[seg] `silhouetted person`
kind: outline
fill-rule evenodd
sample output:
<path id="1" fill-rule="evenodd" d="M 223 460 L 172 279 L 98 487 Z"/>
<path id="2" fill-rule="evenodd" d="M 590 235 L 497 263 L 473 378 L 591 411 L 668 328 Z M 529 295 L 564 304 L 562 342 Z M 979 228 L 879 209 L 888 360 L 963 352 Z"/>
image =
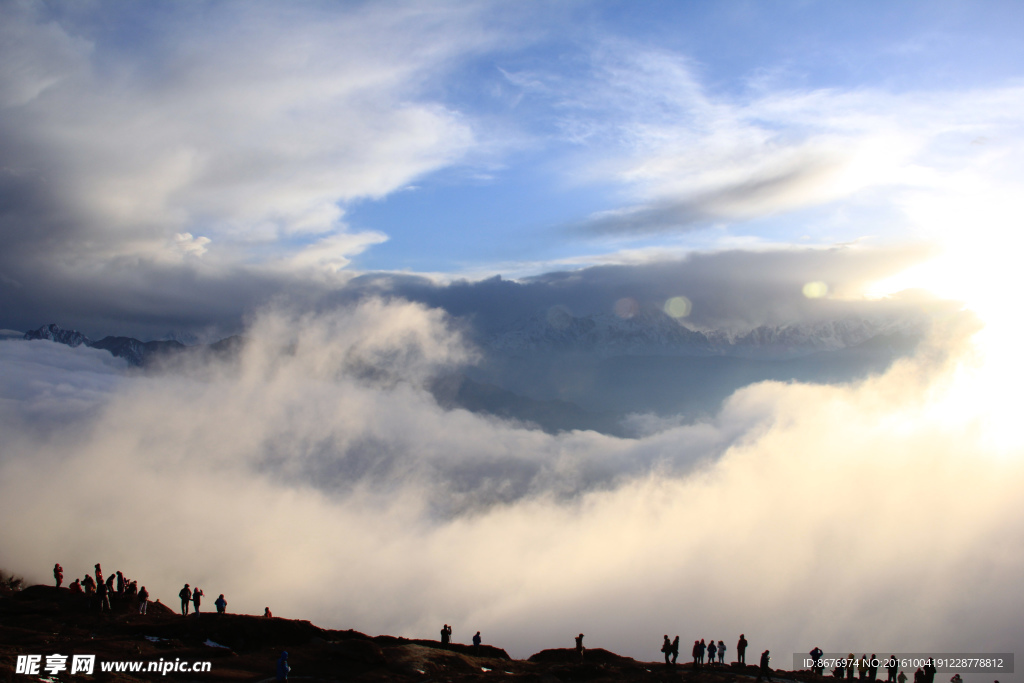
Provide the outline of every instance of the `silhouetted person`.
<path id="1" fill-rule="evenodd" d="M 53 573 L 55 581 L 55 586 L 58 590 L 60 588 L 63 582 L 63 569 L 59 563 L 55 563 L 53 570 Z"/>
<path id="2" fill-rule="evenodd" d="M 579 664 L 583 662 L 584 654 L 584 649 L 585 649 L 583 644 L 584 634 L 580 633 L 579 635 L 575 637 L 575 644 L 576 658 Z"/>
<path id="3" fill-rule="evenodd" d="M 82 585 L 84 589 L 87 596 L 91 596 L 95 593 L 96 585 L 95 581 L 91 575 L 87 574 L 82 580 Z"/>
<path id="4" fill-rule="evenodd" d="M 699 642 L 699 660 L 701 665 L 703 667 L 705 654 L 707 647 L 703 638 Z"/>
<path id="5" fill-rule="evenodd" d="M 265 611 L 263 616 L 267 618 L 272 618 L 273 616 L 269 608 L 270 607 L 265 607 Z"/>
<path id="6" fill-rule="evenodd" d="M 215 602 L 215 606 L 218 614 L 224 614 L 226 609 L 227 603 L 225 599 L 223 594 L 220 594 Z"/>
<path id="7" fill-rule="evenodd" d="M 923 670 L 919 667 L 914 674 L 914 683 L 924 683 L 924 678 L 925 678 Z"/>
<path id="8" fill-rule="evenodd" d="M 745 651 L 748 644 L 747 640 L 745 638 L 744 634 L 741 633 L 737 645 L 737 651 L 738 663 L 745 665 Z"/>
<path id="9" fill-rule="evenodd" d="M 204 592 L 197 586 L 192 593 L 192 600 L 194 607 L 194 611 L 196 615 L 199 615 L 200 611 L 201 598 L 204 596 Z"/>
<path id="10" fill-rule="evenodd" d="M 854 672 L 856 663 L 856 660 L 852 652 L 847 655 L 846 676 L 847 680 L 852 680 L 854 676 Z"/>
<path id="11" fill-rule="evenodd" d="M 693 669 L 699 669 L 701 665 L 700 658 L 701 654 L 700 645 L 700 641 L 695 640 L 692 652 L 693 662 Z"/>
<path id="12" fill-rule="evenodd" d="M 842 664 L 837 664 L 837 666 L 833 669 L 832 674 L 833 678 L 840 679 L 844 678 L 844 669 Z"/>
<path id="13" fill-rule="evenodd" d="M 865 680 L 869 666 L 866 655 L 862 655 L 857 664 L 858 674 L 858 680 Z"/>
<path id="14" fill-rule="evenodd" d="M 126 586 L 125 579 L 121 571 L 116 571 L 116 590 L 118 595 L 123 595 L 125 591 Z"/>
<path id="15" fill-rule="evenodd" d="M 73 593 L 77 594 L 81 594 L 83 591 L 80 580 L 76 578 L 69 586 L 69 590 Z"/>
<path id="16" fill-rule="evenodd" d="M 283 650 L 277 662 L 276 673 L 276 680 L 283 681 L 288 679 L 288 675 L 291 669 L 288 660 L 288 652 Z"/>
<path id="17" fill-rule="evenodd" d="M 812 671 L 821 676 L 823 666 L 822 663 L 823 651 L 817 646 L 809 652 L 812 659 Z"/>
<path id="18" fill-rule="evenodd" d="M 709 665 L 713 665 L 716 662 L 717 648 L 715 641 L 712 639 L 708 645 L 707 648 L 708 661 Z"/>
<path id="19" fill-rule="evenodd" d="M 930 657 L 928 661 L 925 665 L 923 670 L 924 672 L 924 679 L 925 683 L 934 683 L 934 680 L 937 670 L 932 659 Z"/>
<path id="20" fill-rule="evenodd" d="M 479 631 L 473 636 L 472 641 L 475 655 L 479 654 L 479 651 L 482 640 Z"/>
<path id="21" fill-rule="evenodd" d="M 671 664 L 672 643 L 666 633 L 663 638 L 663 644 L 661 650 L 664 654 L 665 658 L 665 662 L 667 666 Z"/>
<path id="22" fill-rule="evenodd" d="M 886 663 L 887 679 L 887 683 L 896 683 L 896 679 L 899 668 L 895 655 L 891 655 L 889 659 Z"/>
<path id="23" fill-rule="evenodd" d="M 769 666 L 770 658 L 769 650 L 765 650 L 760 657 L 760 663 L 759 672 L 757 680 L 760 681 L 764 676 L 769 681 L 771 681 L 771 670 Z"/>
<path id="24" fill-rule="evenodd" d="M 182 615 L 187 615 L 192 595 L 189 585 L 186 583 L 179 593 L 179 597 L 181 600 L 181 607 Z"/>
<path id="25" fill-rule="evenodd" d="M 717 652 L 718 652 L 719 663 L 724 665 L 726 647 L 723 641 L 719 639 L 718 644 Z"/>
<path id="26" fill-rule="evenodd" d="M 907 679 L 905 672 L 901 671 L 898 674 L 897 679 L 897 683 L 906 683 Z"/>
<path id="27" fill-rule="evenodd" d="M 878 667 L 877 664 L 877 656 L 874 652 L 870 658 L 868 665 L 868 680 L 872 682 L 876 680 Z"/>
<path id="28" fill-rule="evenodd" d="M 109 599 L 109 591 L 106 583 L 100 583 L 97 588 L 97 595 L 99 606 L 99 610 L 102 614 L 103 611 L 111 611 L 111 607 Z"/>
<path id="29" fill-rule="evenodd" d="M 138 596 L 138 613 L 141 615 L 145 615 L 147 612 L 147 606 L 148 602 L 149 594 L 144 585 L 139 589 Z"/>
<path id="30" fill-rule="evenodd" d="M 673 666 L 675 665 L 679 654 L 679 636 L 677 635 L 672 642 L 672 660 L 671 662 Z"/>
<path id="31" fill-rule="evenodd" d="M 451 632 L 450 628 L 448 624 L 444 624 L 441 630 L 441 643 L 446 646 L 450 644 L 450 638 Z"/>
<path id="32" fill-rule="evenodd" d="M 103 583 L 103 576 L 101 566 L 99 562 L 94 565 L 96 585 L 98 586 L 101 583 Z"/>

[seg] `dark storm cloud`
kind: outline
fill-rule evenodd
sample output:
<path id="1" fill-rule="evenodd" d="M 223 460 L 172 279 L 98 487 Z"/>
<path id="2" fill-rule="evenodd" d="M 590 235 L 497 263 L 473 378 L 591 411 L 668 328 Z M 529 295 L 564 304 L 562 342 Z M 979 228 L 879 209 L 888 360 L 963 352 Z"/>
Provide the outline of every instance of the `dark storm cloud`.
<path id="1" fill-rule="evenodd" d="M 620 299 L 631 298 L 644 307 L 661 308 L 670 297 L 685 296 L 694 304 L 687 323 L 706 328 L 747 329 L 766 324 L 790 324 L 808 320 L 892 310 L 896 303 L 837 299 L 807 299 L 802 287 L 809 282 L 824 282 L 835 294 L 855 293 L 862 284 L 889 276 L 931 256 L 930 247 L 912 246 L 873 249 L 851 246 L 825 249 L 783 249 L 768 251 L 726 251 L 633 265 L 604 265 L 572 271 L 553 272 L 512 282 L 498 277 L 473 282 L 461 281 L 440 285 L 420 276 L 369 274 L 354 278 L 343 291 L 328 297 L 333 300 L 373 295 L 397 296 L 439 307 L 454 315 L 471 319 L 479 331 L 488 333 L 556 306 L 564 306 L 575 315 L 610 313 Z"/>

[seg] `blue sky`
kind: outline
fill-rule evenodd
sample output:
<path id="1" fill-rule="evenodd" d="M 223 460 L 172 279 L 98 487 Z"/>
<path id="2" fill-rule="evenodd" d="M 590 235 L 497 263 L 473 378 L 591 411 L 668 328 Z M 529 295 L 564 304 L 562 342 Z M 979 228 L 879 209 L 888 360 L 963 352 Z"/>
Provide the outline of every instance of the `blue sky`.
<path id="1" fill-rule="evenodd" d="M 280 293 L 331 291 L 366 271 L 420 273 L 438 279 L 518 278 L 602 264 L 642 263 L 730 249 L 899 248 L 913 242 L 952 252 L 1000 235 L 1016 207 L 1024 85 L 1021 81 L 1023 11 L 1017 3 L 885 2 L 246 3 L 3 3 L 0 142 L 5 160 L 0 191 L 8 208 L 1 230 L 8 246 L 0 263 L 0 285 L 12 303 L 3 326 L 35 326 L 38 316 L 99 326 L 99 318 L 126 326 L 145 318 L 187 327 L 234 319 Z M 901 287 L 935 287 L 936 269 L 927 277 L 902 278 Z M 958 217 L 989 216 L 981 227 Z"/>

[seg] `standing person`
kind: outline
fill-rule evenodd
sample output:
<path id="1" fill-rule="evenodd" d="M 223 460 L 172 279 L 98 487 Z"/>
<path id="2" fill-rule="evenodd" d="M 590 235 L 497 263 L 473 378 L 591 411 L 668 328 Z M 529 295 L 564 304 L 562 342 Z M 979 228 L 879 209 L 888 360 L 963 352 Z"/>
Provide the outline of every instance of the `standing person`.
<path id="1" fill-rule="evenodd" d="M 672 644 L 667 634 L 665 634 L 663 638 L 663 644 L 661 650 L 664 653 L 666 666 L 667 665 L 668 667 L 671 663 L 670 659 L 672 650 Z"/>
<path id="2" fill-rule="evenodd" d="M 481 636 L 479 631 L 473 636 L 472 640 L 474 651 L 474 655 L 478 655 L 480 647 L 482 641 Z"/>
<path id="3" fill-rule="evenodd" d="M 61 586 L 63 581 L 63 570 L 62 566 L 58 562 L 54 566 L 53 573 L 55 581 L 55 586 L 58 590 Z"/>
<path id="4" fill-rule="evenodd" d="M 266 618 L 272 618 L 273 616 L 269 608 L 270 607 L 265 607 L 265 611 L 263 616 Z"/>
<path id="5" fill-rule="evenodd" d="M 853 653 L 849 653 L 847 657 L 846 676 L 847 680 L 852 680 L 854 676 L 854 672 L 856 664 L 856 660 Z"/>
<path id="6" fill-rule="evenodd" d="M 96 583 L 91 575 L 87 574 L 82 580 L 82 585 L 84 588 L 86 595 L 90 596 L 94 594 L 96 587 Z"/>
<path id="7" fill-rule="evenodd" d="M 223 594 L 220 594 L 215 602 L 215 606 L 218 614 L 224 614 L 226 609 L 227 604 Z"/>
<path id="8" fill-rule="evenodd" d="M 200 612 L 200 607 L 201 599 L 204 593 L 198 586 L 192 591 L 192 600 L 194 607 L 194 613 L 198 616 Z"/>
<path id="9" fill-rule="evenodd" d="M 925 683 L 934 683 L 934 679 L 937 672 L 937 669 L 934 664 L 933 659 L 930 658 L 924 667 L 924 679 Z"/>
<path id="10" fill-rule="evenodd" d="M 870 659 L 868 669 L 868 679 L 873 682 L 876 681 L 877 675 L 878 666 L 877 655 L 873 653 Z"/>
<path id="11" fill-rule="evenodd" d="M 441 644 L 447 646 L 449 643 L 449 626 L 446 624 L 444 624 L 441 630 Z"/>
<path id="12" fill-rule="evenodd" d="M 716 662 L 717 648 L 715 641 L 711 639 L 707 647 L 708 661 L 709 665 L 713 665 Z"/>
<path id="13" fill-rule="evenodd" d="M 675 666 L 679 653 L 679 637 L 678 635 L 673 639 L 671 649 L 672 647 L 672 665 Z"/>
<path id="14" fill-rule="evenodd" d="M 99 562 L 94 565 L 95 574 L 97 587 L 99 583 L 103 583 L 103 576 L 101 566 Z"/>
<path id="15" fill-rule="evenodd" d="M 738 663 L 745 666 L 745 651 L 748 644 L 747 640 L 745 638 L 744 634 L 741 633 L 737 645 L 737 649 Z"/>
<path id="16" fill-rule="evenodd" d="M 189 584 L 186 583 L 179 593 L 179 597 L 181 600 L 181 607 L 182 615 L 187 615 L 192 595 Z"/>
<path id="17" fill-rule="evenodd" d="M 288 652 L 283 650 L 277 662 L 276 675 L 276 681 L 284 681 L 288 679 L 288 675 L 291 669 L 288 660 Z"/>
<path id="18" fill-rule="evenodd" d="M 138 613 L 141 615 L 145 615 L 147 612 L 147 607 L 149 594 L 144 585 L 139 590 L 138 595 L 138 599 L 139 603 L 138 608 Z"/>
<path id="19" fill-rule="evenodd" d="M 700 659 L 700 642 L 696 639 L 692 650 L 693 664 L 692 668 L 696 670 L 700 668 L 701 664 Z"/>
<path id="20" fill-rule="evenodd" d="M 896 683 L 896 679 L 899 668 L 895 655 L 891 655 L 889 659 L 886 663 L 887 679 L 887 683 Z"/>
<path id="21" fill-rule="evenodd" d="M 757 679 L 758 681 L 762 680 L 762 677 L 766 677 L 768 681 L 771 681 L 771 670 L 769 666 L 770 658 L 769 650 L 765 650 L 760 657 L 760 662 L 759 673 Z"/>
<path id="22" fill-rule="evenodd" d="M 726 647 L 723 641 L 719 639 L 718 644 L 718 650 L 717 648 L 718 653 L 719 663 L 724 665 Z"/>
<path id="23" fill-rule="evenodd" d="M 106 583 L 100 583 L 97 587 L 97 596 L 99 604 L 99 610 L 102 614 L 103 610 L 111 611 L 111 605 L 110 605 L 108 588 Z"/>
<path id="24" fill-rule="evenodd" d="M 584 648 L 583 644 L 584 634 L 580 633 L 579 635 L 575 637 L 575 646 L 576 656 L 578 663 L 582 663 L 584 658 Z"/>
<path id="25" fill-rule="evenodd" d="M 701 666 L 703 666 L 705 654 L 707 647 L 704 639 L 699 640 L 699 659 Z"/>
<path id="26" fill-rule="evenodd" d="M 126 585 L 125 578 L 121 571 L 116 571 L 116 591 L 119 596 L 123 595 L 125 591 Z"/>
<path id="27" fill-rule="evenodd" d="M 898 674 L 897 679 L 897 683 L 906 683 L 907 679 L 905 672 L 901 671 Z"/>
<path id="28" fill-rule="evenodd" d="M 823 668 L 822 663 L 823 652 L 820 647 L 815 646 L 809 653 L 812 659 L 812 672 L 820 676 Z"/>

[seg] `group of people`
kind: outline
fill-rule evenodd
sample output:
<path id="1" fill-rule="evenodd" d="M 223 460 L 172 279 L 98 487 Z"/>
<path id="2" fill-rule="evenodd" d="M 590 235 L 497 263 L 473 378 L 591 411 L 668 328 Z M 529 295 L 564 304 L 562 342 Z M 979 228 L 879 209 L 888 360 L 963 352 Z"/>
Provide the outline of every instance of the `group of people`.
<path id="1" fill-rule="evenodd" d="M 695 640 L 692 650 L 693 662 L 693 668 L 698 669 L 704 666 L 706 656 L 706 663 L 710 665 L 718 664 L 724 664 L 727 648 L 724 641 L 711 639 L 709 643 L 702 638 L 701 640 Z M 670 641 L 666 633 L 661 650 L 665 655 L 666 665 L 675 665 L 679 652 L 679 635 Z M 740 663 L 744 663 L 747 641 L 742 633 L 736 647 Z"/>
<path id="2" fill-rule="evenodd" d="M 188 615 L 189 603 L 193 604 L 194 613 L 199 616 L 202 597 L 206 594 L 199 587 L 191 588 L 187 582 L 179 592 L 179 597 L 181 600 L 181 607 L 182 615 Z M 225 614 L 227 604 L 224 594 L 220 594 L 214 603 L 218 614 Z M 268 606 L 264 616 L 270 616 Z"/>
<path id="3" fill-rule="evenodd" d="M 75 579 L 68 587 L 73 594 L 85 594 L 88 598 L 90 607 L 100 612 L 112 612 L 115 606 L 126 606 L 146 615 L 149 594 L 145 586 L 139 587 L 137 581 L 128 579 L 120 570 L 104 578 L 101 563 L 95 563 L 93 573 L 88 573 L 81 579 Z M 56 588 L 61 588 L 64 577 L 63 567 L 57 562 L 52 569 Z"/>
<path id="4" fill-rule="evenodd" d="M 449 624 L 444 624 L 440 632 L 441 636 L 441 644 L 446 646 L 451 644 L 452 628 Z M 474 654 L 478 654 L 482 641 L 480 631 L 477 631 L 472 639 Z M 268 609 L 268 617 L 269 615 L 269 607 Z"/>
<path id="5" fill-rule="evenodd" d="M 692 651 L 693 661 L 693 669 L 698 670 L 706 664 L 713 665 L 717 663 L 724 666 L 727 648 L 724 641 L 711 639 L 708 641 L 702 640 L 695 640 Z M 661 650 L 664 655 L 666 666 L 675 666 L 679 655 L 679 635 L 670 640 L 669 636 L 665 633 Z M 758 679 L 765 677 L 771 681 L 770 656 L 769 650 L 765 650 L 761 656 Z M 738 665 L 746 665 L 745 654 L 748 643 L 744 634 L 740 634 L 736 649 Z"/>

